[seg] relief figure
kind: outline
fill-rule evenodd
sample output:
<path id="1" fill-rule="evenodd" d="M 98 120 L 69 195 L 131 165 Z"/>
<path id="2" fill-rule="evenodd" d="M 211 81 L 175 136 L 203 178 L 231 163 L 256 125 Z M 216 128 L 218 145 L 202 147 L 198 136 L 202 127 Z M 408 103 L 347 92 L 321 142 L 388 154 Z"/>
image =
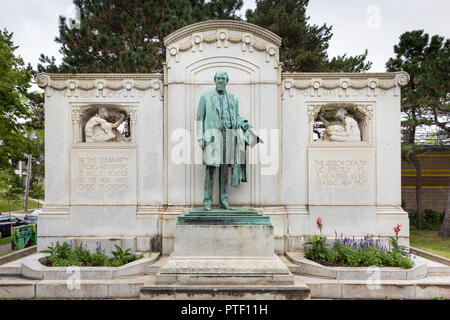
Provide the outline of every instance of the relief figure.
<path id="1" fill-rule="evenodd" d="M 361 135 L 358 123 L 351 115 L 347 114 L 347 110 L 344 108 L 339 108 L 336 112 L 336 121 L 330 122 L 326 120 L 321 116 L 319 116 L 325 127 L 323 136 L 323 140 L 327 141 L 338 142 L 350 142 L 361 141 Z"/>
<path id="2" fill-rule="evenodd" d="M 124 113 L 118 112 L 114 110 L 110 111 L 105 107 L 99 107 L 98 112 L 87 121 L 84 129 L 85 131 L 85 142 L 114 142 L 127 141 L 123 136 L 117 129 L 122 123 L 126 117 Z M 111 117 L 117 119 L 115 122 L 110 122 L 106 119 L 111 118 Z"/>

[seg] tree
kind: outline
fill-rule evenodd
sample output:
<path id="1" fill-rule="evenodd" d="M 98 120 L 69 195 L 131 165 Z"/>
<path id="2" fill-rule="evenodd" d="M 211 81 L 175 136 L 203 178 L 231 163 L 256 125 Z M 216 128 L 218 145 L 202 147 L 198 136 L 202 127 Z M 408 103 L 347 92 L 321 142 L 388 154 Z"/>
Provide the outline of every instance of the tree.
<path id="1" fill-rule="evenodd" d="M 187 25 L 197 22 L 210 19 L 239 19 L 236 13 L 243 5 L 243 0 L 213 0 L 207 3 L 203 0 L 169 0 L 165 1 L 155 0 L 74 0 L 73 2 L 80 10 L 80 27 L 69 28 L 64 17 L 60 15 L 59 28 L 59 36 L 54 40 L 61 45 L 60 53 L 64 56 L 61 66 L 56 66 L 54 58 L 42 55 L 40 59 L 42 63 L 38 67 L 38 72 L 103 72 L 136 73 L 161 72 L 165 54 L 163 38 L 172 32 Z"/>
<path id="2" fill-rule="evenodd" d="M 9 159 L 14 158 L 21 158 L 26 150 L 25 138 L 23 132 L 23 124 L 20 123 L 20 119 L 24 119 L 28 117 L 28 112 L 26 104 L 26 96 L 27 90 L 30 86 L 31 74 L 24 66 L 23 60 L 19 57 L 15 56 L 14 52 L 17 48 L 13 43 L 12 38 L 13 34 L 4 29 L 0 34 L 0 147 L 0 168 L 4 168 L 9 167 Z"/>
<path id="3" fill-rule="evenodd" d="M 401 89 L 401 103 L 403 119 L 401 125 L 407 139 L 401 149 L 405 158 L 416 167 L 416 206 L 418 221 L 418 229 L 422 227 L 421 217 L 422 213 L 422 180 L 421 165 L 416 155 L 424 149 L 417 145 L 416 136 L 417 129 L 422 126 L 430 130 L 430 126 L 437 126 L 444 136 L 448 137 L 449 129 L 449 114 L 450 76 L 448 71 L 450 70 L 449 40 L 444 41 L 444 38 L 437 35 L 431 37 L 422 30 L 416 30 L 403 33 L 400 37 L 399 43 L 394 46 L 395 58 L 390 58 L 386 64 L 387 71 L 407 71 L 410 76 L 410 82 Z"/>
<path id="4" fill-rule="evenodd" d="M 32 185 L 31 193 L 32 197 L 38 200 L 38 209 L 39 209 L 40 204 L 39 200 L 43 198 L 44 196 L 44 189 L 42 185 L 36 182 L 35 181 Z"/>
<path id="5" fill-rule="evenodd" d="M 402 87 L 402 112 L 404 119 L 402 122 L 402 128 L 406 134 L 408 143 L 413 144 L 416 142 L 416 135 L 417 129 L 421 126 L 425 127 L 435 125 L 448 137 L 450 130 L 449 123 L 450 119 L 449 115 L 450 107 L 449 103 L 450 91 L 450 56 L 449 52 L 450 40 L 436 35 L 431 37 L 421 29 L 403 33 L 398 44 L 394 46 L 395 58 L 390 58 L 386 64 L 387 71 L 404 71 L 408 72 L 410 76 L 410 80 L 407 85 Z"/>
<path id="6" fill-rule="evenodd" d="M 74 0 L 74 4 L 80 8 L 80 28 L 68 28 L 66 17 L 60 17 L 59 26 L 59 36 L 55 39 L 61 46 L 60 52 L 63 56 L 62 64 L 57 67 L 55 58 L 41 55 L 41 63 L 38 67 L 38 72 L 124 72 L 137 73 L 162 71 L 162 64 L 165 59 L 164 37 L 182 27 L 197 22 L 212 19 L 226 19 L 241 20 L 237 13 L 242 8 L 243 0 L 212 0 L 208 2 L 204 0 L 170 0 L 166 1 L 150 0 Z M 286 71 L 337 71 L 356 72 L 365 71 L 370 68 L 372 62 L 366 62 L 367 52 L 353 57 L 339 56 L 329 60 L 327 55 L 328 43 L 332 35 L 330 26 L 309 25 L 305 12 L 308 4 L 308 0 L 259 0 L 255 11 L 248 10 L 246 14 L 247 21 L 268 29 L 283 38 L 279 55 Z"/>
<path id="7" fill-rule="evenodd" d="M 450 182 L 449 182 L 447 194 L 447 198 L 446 209 L 444 216 L 442 225 L 440 229 L 439 234 L 442 237 L 450 237 Z"/>
<path id="8" fill-rule="evenodd" d="M 27 153 L 32 155 L 33 166 L 31 179 L 31 183 L 35 181 L 38 177 L 43 179 L 45 172 L 45 159 L 44 155 L 45 151 L 44 149 L 45 137 L 45 122 L 44 101 L 44 97 L 43 93 L 37 92 L 27 92 L 28 103 L 29 117 L 24 124 L 26 142 L 27 144 Z"/>
<path id="9" fill-rule="evenodd" d="M 13 168 L 7 168 L 5 169 L 0 169 L 0 187 L 1 197 L 8 201 L 8 208 L 9 214 L 11 214 L 10 205 L 10 201 L 13 200 L 19 199 L 19 196 L 23 194 L 23 190 L 20 185 L 20 182 L 18 181 L 18 177 L 12 169 Z"/>
<path id="10" fill-rule="evenodd" d="M 338 72 L 360 72 L 369 70 L 372 62 L 365 62 L 367 55 L 367 50 L 363 54 L 353 57 L 348 57 L 345 55 L 336 57 L 329 61 L 327 51 L 332 34 L 331 31 L 332 27 L 325 24 L 321 26 L 313 25 L 308 24 L 309 17 L 306 14 L 306 10 L 309 0 L 256 0 L 257 5 L 255 10 L 247 10 L 246 15 L 247 21 L 267 29 L 273 32 L 282 38 L 282 42 L 280 48 L 280 60 L 282 61 L 284 70 L 290 72 L 325 72 L 329 71 Z"/>
<path id="11" fill-rule="evenodd" d="M 417 228 L 422 230 L 422 214 L 423 210 L 422 199 L 422 166 L 416 155 L 423 150 L 422 146 L 418 145 L 410 144 L 402 144 L 401 149 L 401 153 L 402 159 L 409 163 L 413 164 L 416 170 L 416 201 L 417 223 Z"/>

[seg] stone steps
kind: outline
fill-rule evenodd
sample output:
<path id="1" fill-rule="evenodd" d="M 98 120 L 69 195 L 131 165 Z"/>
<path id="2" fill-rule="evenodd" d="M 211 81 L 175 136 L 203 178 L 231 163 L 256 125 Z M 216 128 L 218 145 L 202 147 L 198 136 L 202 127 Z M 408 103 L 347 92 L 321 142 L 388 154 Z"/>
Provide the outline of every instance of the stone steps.
<path id="1" fill-rule="evenodd" d="M 304 300 L 310 298 L 310 289 L 301 281 L 294 281 L 293 285 L 211 285 L 172 285 L 168 286 L 162 285 L 146 284 L 141 288 L 140 295 L 140 299 L 145 300 L 236 300 Z"/>

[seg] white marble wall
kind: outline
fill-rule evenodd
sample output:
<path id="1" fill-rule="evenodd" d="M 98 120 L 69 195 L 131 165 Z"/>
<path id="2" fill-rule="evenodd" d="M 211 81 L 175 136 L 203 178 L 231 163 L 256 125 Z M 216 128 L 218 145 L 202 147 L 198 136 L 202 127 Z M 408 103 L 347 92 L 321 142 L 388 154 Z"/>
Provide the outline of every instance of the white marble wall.
<path id="1" fill-rule="evenodd" d="M 158 214 L 162 209 L 164 184 L 163 169 L 163 90 L 163 76 L 159 74 L 152 75 L 106 74 L 99 75 L 85 74 L 40 74 L 37 78 L 38 84 L 45 89 L 46 143 L 46 177 L 45 182 L 46 198 L 46 206 L 39 219 L 38 238 L 39 251 L 44 249 L 49 243 L 75 237 L 86 238 L 137 237 L 141 239 L 149 239 L 158 233 Z M 85 109 L 101 105 L 120 107 L 130 114 L 132 134 L 130 142 L 85 143 L 80 138 L 82 116 Z M 111 161 L 122 166 L 110 170 L 101 166 Z"/>
<path id="2" fill-rule="evenodd" d="M 400 144 L 400 86 L 406 84 L 410 77 L 405 73 L 369 73 L 365 74 L 347 73 L 282 73 L 282 150 L 289 150 L 289 155 L 283 152 L 282 165 L 282 181 L 283 195 L 282 204 L 287 207 L 287 226 L 288 250 L 300 248 L 302 234 L 317 233 L 315 218 L 321 217 L 324 224 L 323 232 L 330 237 L 334 237 L 335 232 L 349 236 L 362 237 L 367 234 L 385 237 L 393 236 L 392 228 L 398 223 L 402 223 L 404 227 L 400 235 L 404 244 L 409 242 L 408 215 L 401 209 Z M 367 122 L 362 141 L 358 142 L 335 142 L 313 141 L 312 134 L 312 122 L 320 106 L 333 107 L 345 106 L 350 107 L 359 106 L 366 112 Z M 347 176 L 324 176 L 322 172 L 346 172 Z M 306 208 L 298 213 L 297 207 Z M 291 207 L 294 213 L 290 215 Z"/>
<path id="3" fill-rule="evenodd" d="M 38 238 L 39 251 L 51 242 L 64 239 L 122 239 L 127 243 L 133 238 L 137 250 L 150 250 L 150 239 L 161 238 L 163 253 L 173 251 L 176 217 L 188 208 L 203 205 L 204 169 L 195 135 L 197 106 L 201 94 L 214 89 L 213 75 L 220 70 L 228 71 L 230 80 L 226 90 L 238 97 L 240 115 L 247 118 L 265 142 L 250 151 L 248 170 L 249 181 L 238 188 L 229 187 L 230 205 L 255 207 L 270 216 L 274 229 L 275 250 L 280 253 L 301 248 L 302 235 L 317 233 L 315 219 L 320 216 L 324 222 L 324 234 L 333 237 L 335 231 L 350 236 L 361 237 L 368 233 L 385 237 L 393 235 L 392 228 L 398 223 L 405 225 L 400 235 L 404 244 L 408 242 L 408 217 L 401 208 L 400 163 L 400 86 L 407 83 L 408 75 L 404 73 L 284 73 L 278 58 L 281 38 L 257 26 L 240 22 L 219 20 L 198 23 L 181 29 L 166 37 L 167 59 L 163 74 L 42 74 L 37 77 L 38 84 L 45 89 L 46 131 L 46 207 L 39 219 Z M 80 141 L 80 118 L 86 108 L 100 105 L 112 105 L 130 113 L 132 122 L 132 140 L 126 143 L 85 143 Z M 344 106 L 361 108 L 367 120 L 361 142 L 318 142 L 312 140 L 312 122 L 319 108 Z M 97 164 L 108 157 L 127 165 L 121 174 L 123 186 L 101 191 L 95 183 L 93 189 L 80 188 L 80 164 Z M 317 175 L 323 168 L 331 165 L 321 161 L 342 161 L 336 167 L 354 174 L 344 184 L 338 179 L 335 185 L 326 185 L 324 178 Z M 216 179 L 215 201 L 217 205 L 218 183 Z"/>

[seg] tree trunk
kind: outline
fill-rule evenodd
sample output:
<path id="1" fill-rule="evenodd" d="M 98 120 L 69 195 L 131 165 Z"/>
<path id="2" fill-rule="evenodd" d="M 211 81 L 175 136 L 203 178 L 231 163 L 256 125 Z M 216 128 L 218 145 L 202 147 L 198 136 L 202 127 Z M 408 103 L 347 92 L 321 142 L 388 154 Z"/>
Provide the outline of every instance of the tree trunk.
<path id="1" fill-rule="evenodd" d="M 409 157 L 411 161 L 415 167 L 416 171 L 416 199 L 417 221 L 417 225 L 418 229 L 422 229 L 422 210 L 423 212 L 422 205 L 422 168 L 420 163 L 414 153 L 410 153 Z"/>
<path id="2" fill-rule="evenodd" d="M 449 184 L 447 194 L 447 198 L 446 209 L 443 221 L 443 223 L 440 229 L 439 234 L 442 237 L 446 237 L 446 238 L 450 237 L 450 181 Z"/>

